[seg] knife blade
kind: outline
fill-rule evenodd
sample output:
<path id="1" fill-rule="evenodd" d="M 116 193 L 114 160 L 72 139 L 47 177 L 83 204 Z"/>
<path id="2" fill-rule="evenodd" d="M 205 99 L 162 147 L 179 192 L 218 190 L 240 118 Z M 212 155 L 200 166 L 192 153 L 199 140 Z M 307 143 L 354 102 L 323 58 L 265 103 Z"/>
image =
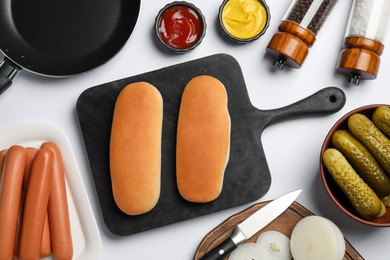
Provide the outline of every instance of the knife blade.
<path id="1" fill-rule="evenodd" d="M 213 249 L 201 258 L 201 260 L 216 260 L 221 259 L 247 240 L 248 239 L 271 222 L 286 210 L 295 200 L 299 195 L 303 189 L 301 189 L 286 194 L 272 201 L 266 205 L 255 212 L 235 227 L 233 233 L 229 238 Z"/>

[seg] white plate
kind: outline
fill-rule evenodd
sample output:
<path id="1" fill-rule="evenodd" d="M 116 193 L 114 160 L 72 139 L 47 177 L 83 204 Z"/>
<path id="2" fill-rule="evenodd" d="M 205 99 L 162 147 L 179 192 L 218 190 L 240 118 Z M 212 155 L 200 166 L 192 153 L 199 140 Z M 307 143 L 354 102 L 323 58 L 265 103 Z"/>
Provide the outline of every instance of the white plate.
<path id="1" fill-rule="evenodd" d="M 66 136 L 59 130 L 45 124 L 29 124 L 15 127 L 0 133 L 0 148 L 5 149 L 16 144 L 26 147 L 34 147 L 39 148 L 42 143 L 46 141 L 51 141 L 56 143 L 61 150 L 64 164 L 67 195 L 69 210 L 72 237 L 73 241 L 73 260 L 90 259 L 98 259 L 101 251 L 101 238 L 91 206 L 76 162 L 72 148 Z M 44 259 L 54 259 L 50 255 Z"/>

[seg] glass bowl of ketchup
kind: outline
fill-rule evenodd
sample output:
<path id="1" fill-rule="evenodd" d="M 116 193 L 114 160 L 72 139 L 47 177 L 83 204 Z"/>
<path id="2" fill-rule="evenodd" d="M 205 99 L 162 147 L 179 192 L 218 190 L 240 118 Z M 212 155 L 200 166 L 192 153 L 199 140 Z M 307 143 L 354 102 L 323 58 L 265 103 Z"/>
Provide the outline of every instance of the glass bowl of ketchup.
<path id="1" fill-rule="evenodd" d="M 184 1 L 175 1 L 168 4 L 159 11 L 155 21 L 155 31 L 159 42 L 169 50 L 175 53 L 184 53 L 190 51 L 200 44 L 206 33 L 206 24 L 204 16 L 198 8 L 192 4 Z"/>

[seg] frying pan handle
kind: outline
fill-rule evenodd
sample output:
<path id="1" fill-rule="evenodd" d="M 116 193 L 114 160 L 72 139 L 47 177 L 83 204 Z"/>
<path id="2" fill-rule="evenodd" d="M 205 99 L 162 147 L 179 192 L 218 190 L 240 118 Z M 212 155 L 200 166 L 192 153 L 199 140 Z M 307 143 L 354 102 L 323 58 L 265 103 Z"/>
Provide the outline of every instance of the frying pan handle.
<path id="1" fill-rule="evenodd" d="M 285 119 L 290 119 L 294 117 L 306 116 L 311 115 L 326 115 L 337 112 L 344 106 L 346 102 L 346 98 L 345 94 L 341 89 L 334 87 L 326 87 L 315 93 L 305 98 L 290 105 L 281 108 L 270 110 L 265 110 L 264 112 L 269 115 L 268 125 L 281 121 Z"/>
<path id="2" fill-rule="evenodd" d="M 8 59 L 9 58 L 4 57 L 2 61 L 0 63 L 0 95 L 7 89 L 11 86 L 13 80 L 17 75 L 21 68 Z"/>

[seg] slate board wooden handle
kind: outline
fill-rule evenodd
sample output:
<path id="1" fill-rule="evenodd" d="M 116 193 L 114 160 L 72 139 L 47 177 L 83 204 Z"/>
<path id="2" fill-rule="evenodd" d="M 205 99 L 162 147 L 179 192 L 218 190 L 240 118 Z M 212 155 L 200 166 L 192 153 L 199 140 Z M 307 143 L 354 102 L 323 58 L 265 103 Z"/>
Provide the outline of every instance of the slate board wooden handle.
<path id="1" fill-rule="evenodd" d="M 311 95 L 305 98 L 287 106 L 275 109 L 267 110 L 259 110 L 262 114 L 262 116 L 267 115 L 268 119 L 266 126 L 283 120 L 306 116 L 318 115 L 318 116 L 331 114 L 338 111 L 345 105 L 346 101 L 346 97 L 344 92 L 340 89 L 336 87 L 326 87 Z"/>

